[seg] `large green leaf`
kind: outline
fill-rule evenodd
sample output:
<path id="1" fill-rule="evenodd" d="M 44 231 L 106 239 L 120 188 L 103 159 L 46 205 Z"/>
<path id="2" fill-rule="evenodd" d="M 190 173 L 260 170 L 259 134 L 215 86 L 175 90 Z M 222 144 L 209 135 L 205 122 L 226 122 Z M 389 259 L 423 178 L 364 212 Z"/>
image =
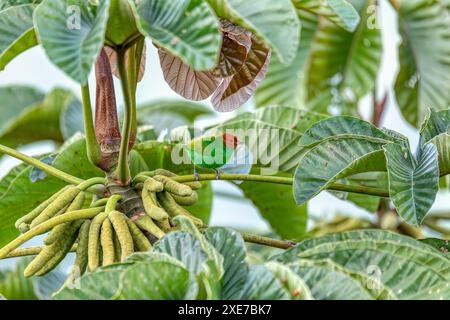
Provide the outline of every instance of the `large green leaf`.
<path id="1" fill-rule="evenodd" d="M 136 6 L 135 11 L 139 29 L 144 34 L 152 39 L 154 43 L 176 56 L 180 57 L 184 61 L 195 69 L 202 70 L 213 69 L 216 65 L 219 55 L 221 43 L 221 35 L 219 31 L 219 23 L 213 12 L 206 2 L 195 0 L 165 1 L 166 0 L 141 0 Z"/>
<path id="2" fill-rule="evenodd" d="M 389 179 L 389 186 L 390 196 L 396 208 L 398 213 L 407 223 L 419 226 L 422 222 L 433 204 L 439 189 L 439 171 L 438 152 L 435 145 L 430 143 L 420 147 L 417 158 L 415 158 L 411 153 L 409 149 L 399 144 L 391 144 L 384 146 L 387 163 L 387 167 Z"/>
<path id="3" fill-rule="evenodd" d="M 344 0 L 327 0 L 323 1 L 317 0 L 292 0 L 293 4 L 297 9 L 307 11 L 326 18 L 343 28 L 349 31 L 354 31 L 358 25 L 360 18 L 358 13 L 352 5 L 348 1 Z"/>
<path id="4" fill-rule="evenodd" d="M 155 252 L 165 253 L 180 261 L 186 269 L 195 274 L 202 272 L 207 262 L 207 256 L 203 251 L 200 243 L 192 234 L 184 232 L 177 231 L 169 234 L 156 243 L 154 248 Z"/>
<path id="5" fill-rule="evenodd" d="M 348 105 L 353 105 L 358 102 L 360 98 L 371 92 L 374 87 L 382 52 L 380 30 L 368 23 L 369 15 L 368 6 L 372 6 L 376 2 L 373 0 L 351 0 L 362 16 L 360 23 L 354 32 L 347 31 L 326 19 L 321 22 L 312 47 L 311 59 L 308 72 L 308 100 L 320 99 L 322 106 L 335 109 L 339 112 L 345 112 L 344 107 Z"/>
<path id="6" fill-rule="evenodd" d="M 198 287 L 189 271 L 182 267 L 173 263 L 156 261 L 148 263 L 140 263 L 130 268 L 124 272 L 121 281 L 120 299 L 137 300 L 191 300 L 195 298 L 198 291 Z"/>
<path id="7" fill-rule="evenodd" d="M 93 65 L 103 45 L 106 26 L 108 18 L 110 1 L 108 0 L 100 1 L 98 6 L 91 6 L 88 1 L 77 2 L 75 7 L 73 1 L 69 0 L 54 1 L 52 0 L 44 0 L 35 11 L 34 16 L 34 21 L 39 40 L 51 61 L 71 78 L 81 84 L 86 84 Z"/>
<path id="8" fill-rule="evenodd" d="M 21 144 L 25 144 L 43 140 L 52 140 L 58 142 L 63 142 L 64 138 L 61 129 L 62 125 L 61 120 L 63 112 L 69 105 L 74 104 L 81 108 L 80 102 L 76 98 L 70 91 L 63 89 L 55 89 L 42 100 L 40 92 L 33 92 L 31 89 L 16 87 L 9 93 L 15 93 L 4 103 L 11 103 L 17 106 L 19 112 L 15 113 L 13 108 L 9 104 L 6 111 L 7 117 L 9 113 L 10 121 L 6 122 L 0 132 L 0 143 L 13 147 Z M 41 99 L 41 101 L 31 104 L 33 101 Z M 20 95 L 14 99 L 14 95 Z M 30 104 L 25 107 L 24 104 Z"/>
<path id="9" fill-rule="evenodd" d="M 425 119 L 420 131 L 421 141 L 422 144 L 425 144 L 429 142 L 433 143 L 437 148 L 438 152 L 439 166 L 441 176 L 446 175 L 450 173 L 450 136 L 448 133 L 448 129 L 450 125 L 450 110 L 443 110 L 437 112 L 431 109 L 429 115 Z"/>
<path id="10" fill-rule="evenodd" d="M 291 64 L 283 64 L 277 56 L 273 56 L 271 59 L 268 72 L 255 94 L 255 102 L 258 107 L 274 105 L 283 105 L 300 108 L 304 106 L 306 98 L 305 87 L 305 67 L 308 61 L 311 46 L 317 26 L 317 19 L 315 15 L 302 11 L 298 12 L 302 24 L 302 28 L 298 50 L 296 56 Z"/>
<path id="11" fill-rule="evenodd" d="M 268 268 L 263 265 L 251 266 L 248 277 L 239 299 L 250 300 L 273 300 L 288 299 L 289 295 L 286 289 L 281 286 L 281 283 L 275 275 Z"/>
<path id="12" fill-rule="evenodd" d="M 14 226 L 15 221 L 51 196 L 54 193 L 66 184 L 60 181 L 55 178 L 48 176 L 44 179 L 32 182 L 30 178 L 32 167 L 28 166 L 16 174 L 14 178 L 7 176 L 8 180 L 11 181 L 8 190 L 0 197 L 0 219 L 2 222 L 0 225 L 0 247 L 2 247 L 18 235 L 18 231 Z M 62 149 L 52 164 L 59 169 L 84 179 L 105 175 L 102 171 L 90 164 L 87 158 L 85 140 L 78 138 L 68 142 Z"/>
<path id="13" fill-rule="evenodd" d="M 27 86 L 15 85 L 14 86 L 0 87 L 0 95 L 2 98 L 0 101 L 0 111 L 2 115 L 0 122 L 0 133 L 7 129 L 14 120 L 27 108 L 40 102 L 44 99 L 44 94 L 36 88 Z"/>
<path id="14" fill-rule="evenodd" d="M 96 272 L 88 273 L 79 279 L 79 282 L 70 287 L 64 287 L 52 297 L 56 300 L 110 300 L 117 294 L 120 282 L 119 283 L 120 277 L 124 269 L 123 265 L 118 265 L 96 270 Z"/>
<path id="15" fill-rule="evenodd" d="M 0 8 L 0 70 L 3 70 L 7 64 L 17 56 L 28 49 L 36 45 L 37 41 L 33 25 L 33 12 L 36 7 L 36 1 L 28 0 L 18 3 Z"/>
<path id="16" fill-rule="evenodd" d="M 168 99 L 164 100 L 159 100 L 144 104 L 138 107 L 137 111 L 138 115 L 138 122 L 142 124 L 148 124 L 153 126 L 159 132 L 165 129 L 170 130 L 179 126 L 193 124 L 197 117 L 211 115 L 213 114 L 212 110 L 205 105 L 188 101 L 177 99 L 173 99 L 171 100 Z"/>
<path id="17" fill-rule="evenodd" d="M 212 228 L 208 228 L 205 232 L 205 237 L 224 258 L 223 266 L 224 268 L 224 274 L 222 280 L 221 299 L 228 300 L 237 299 L 245 284 L 249 269 L 245 260 L 246 258 L 246 252 L 244 240 L 240 234 L 233 230 L 225 228 L 214 227 Z"/>
<path id="18" fill-rule="evenodd" d="M 370 287 L 377 284 L 386 289 L 391 296 L 406 299 L 420 292 L 424 293 L 438 285 L 448 282 L 450 260 L 429 246 L 407 237 L 380 230 L 352 231 L 303 241 L 296 247 L 285 252 L 277 257 L 278 261 L 297 263 L 307 259 L 320 262 L 328 258 L 345 270 L 367 277 L 370 274 L 375 282 Z M 369 288 L 368 283 L 362 282 L 363 287 Z M 360 281 L 365 278 L 352 277 Z"/>
<path id="19" fill-rule="evenodd" d="M 398 0 L 398 11 L 399 27 L 402 38 L 399 54 L 400 58 L 400 71 L 395 86 L 395 90 L 398 104 L 406 120 L 414 126 L 419 127 L 426 114 L 428 108 L 438 109 L 447 108 L 450 104 L 450 38 L 449 34 L 450 22 L 448 11 L 444 10 L 440 3 L 434 0 Z"/>
<path id="20" fill-rule="evenodd" d="M 331 117 L 315 123 L 307 130 L 304 133 L 299 142 L 300 145 L 307 146 L 312 146 L 330 137 L 346 136 L 349 137 L 368 137 L 388 141 L 396 141 L 400 142 L 403 141 L 403 137 L 397 137 L 393 136 L 387 132 L 379 129 L 372 124 L 354 117 L 346 116 L 337 116 L 335 117 Z"/>
<path id="21" fill-rule="evenodd" d="M 275 232 L 285 239 L 299 239 L 303 237 L 306 231 L 307 221 L 307 205 L 297 206 L 292 196 L 292 186 L 287 186 L 258 183 L 245 182 L 237 186 L 243 190 L 246 198 L 250 199 L 257 208 L 264 219 L 267 220 Z"/>
<path id="22" fill-rule="evenodd" d="M 297 50 L 301 26 L 293 6 L 290 0 L 279 0 L 275 1 L 269 0 L 260 0 L 256 6 L 252 1 L 240 0 L 207 0 L 218 16 L 228 19 L 234 23 L 245 27 L 254 32 L 263 40 L 270 45 L 283 63 L 289 64 L 294 60 Z"/>
<path id="23" fill-rule="evenodd" d="M 301 160 L 295 173 L 294 182 L 294 194 L 297 204 L 301 205 L 324 190 L 331 184 L 337 180 L 358 173 L 374 171 L 381 171 L 385 170 L 386 166 L 384 159 L 383 146 L 390 141 L 382 140 L 372 140 L 367 138 L 345 137 L 331 137 L 308 151 Z"/>

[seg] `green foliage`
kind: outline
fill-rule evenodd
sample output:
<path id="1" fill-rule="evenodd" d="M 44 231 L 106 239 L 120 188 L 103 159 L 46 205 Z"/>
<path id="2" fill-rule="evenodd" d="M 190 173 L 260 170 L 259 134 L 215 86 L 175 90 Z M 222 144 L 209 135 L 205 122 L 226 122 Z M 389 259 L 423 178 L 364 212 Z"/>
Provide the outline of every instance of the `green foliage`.
<path id="1" fill-rule="evenodd" d="M 201 289 L 204 283 L 199 275 L 208 268 L 208 250 L 213 246 L 222 259 L 224 273 L 221 277 L 217 298 L 226 299 L 397 299 L 413 298 L 424 299 L 428 291 L 437 292 L 430 297 L 436 299 L 448 297 L 449 291 L 444 287 L 448 280 L 449 260 L 437 251 L 425 244 L 406 237 L 383 231 L 372 230 L 341 233 L 303 241 L 294 248 L 274 257 L 270 262 L 250 266 L 246 261 L 246 250 L 241 237 L 235 232 L 229 229 L 216 227 L 205 230 L 204 235 L 183 231 L 174 232 L 168 235 L 157 244 L 155 250 L 148 253 L 139 253 L 132 256 L 125 263 L 103 268 L 82 277 L 78 288 L 64 288 L 55 295 L 54 299 L 91 299 L 96 298 L 137 299 L 183 299 L 208 298 Z M 100 287 L 93 291 L 95 281 Z M 147 279 L 151 285 L 140 279 Z M 201 244 L 207 238 L 207 244 Z"/>

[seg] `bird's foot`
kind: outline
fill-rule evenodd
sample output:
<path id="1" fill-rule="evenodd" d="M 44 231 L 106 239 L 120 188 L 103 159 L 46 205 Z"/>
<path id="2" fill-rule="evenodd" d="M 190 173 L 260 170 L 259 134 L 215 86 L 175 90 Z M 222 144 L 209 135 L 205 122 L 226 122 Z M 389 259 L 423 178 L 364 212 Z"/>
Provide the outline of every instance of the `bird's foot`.
<path id="1" fill-rule="evenodd" d="M 195 171 L 194 174 L 195 181 L 199 181 L 199 176 L 198 172 Z"/>
<path id="2" fill-rule="evenodd" d="M 219 181 L 220 177 L 221 172 L 219 170 L 215 170 L 215 177 L 217 181 L 218 179 Z"/>

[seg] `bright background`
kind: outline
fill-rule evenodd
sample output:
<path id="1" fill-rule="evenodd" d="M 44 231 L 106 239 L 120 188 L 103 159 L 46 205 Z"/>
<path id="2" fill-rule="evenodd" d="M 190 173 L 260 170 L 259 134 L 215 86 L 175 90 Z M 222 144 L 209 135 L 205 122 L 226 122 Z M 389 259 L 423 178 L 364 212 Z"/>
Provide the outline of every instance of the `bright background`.
<path id="1" fill-rule="evenodd" d="M 0 73 L 0 86 L 5 86 L 13 84 L 25 84 L 34 86 L 46 92 L 56 87 L 67 88 L 80 95 L 79 86 L 51 64 L 40 46 L 26 52 L 9 64 L 4 71 Z M 211 225 L 217 225 L 235 227 L 259 232 L 269 230 L 268 226 L 251 203 L 243 198 L 239 200 L 231 200 L 219 196 L 215 198 Z M 382 0 L 379 20 L 383 35 L 384 54 L 378 79 L 378 91 L 381 98 L 388 88 L 392 87 L 399 68 L 397 56 L 397 49 L 400 39 L 397 33 L 397 22 L 393 10 Z M 147 42 L 147 71 L 145 77 L 138 87 L 138 104 L 162 98 L 179 98 L 164 81 L 156 51 L 151 44 Z M 362 216 L 373 220 L 373 215 L 348 203 L 339 200 L 326 193 L 323 193 L 310 202 L 310 214 L 330 218 L 337 213 Z M 382 125 L 386 127 L 397 131 L 409 137 L 414 149 L 417 144 L 418 140 L 418 132 L 403 120 L 397 108 L 393 92 L 391 91 Z M 56 146 L 51 142 L 45 142 L 19 149 L 30 156 L 53 151 Z M 216 191 L 241 195 L 240 191 L 227 183 L 221 182 L 214 182 L 214 187 Z M 0 162 L 0 177 L 6 174 L 10 168 L 16 165 L 18 161 L 4 156 Z M 212 118 L 200 119 L 199 124 L 203 125 L 216 123 L 233 115 L 231 114 L 218 114 Z M 361 113 L 369 119 L 371 112 L 369 104 L 363 102 L 360 107 Z M 444 195 L 440 194 L 434 206 L 441 209 L 450 206 L 445 204 Z M 117 102 L 122 101 L 119 83 L 116 82 Z M 95 80 L 91 74 L 91 86 L 95 87 Z M 0 266 L 6 266 L 5 262 L 1 262 Z M 244 108 L 251 108 L 250 104 Z M 370 96 L 366 102 L 370 102 Z M 95 89 L 90 91 L 95 93 Z"/>

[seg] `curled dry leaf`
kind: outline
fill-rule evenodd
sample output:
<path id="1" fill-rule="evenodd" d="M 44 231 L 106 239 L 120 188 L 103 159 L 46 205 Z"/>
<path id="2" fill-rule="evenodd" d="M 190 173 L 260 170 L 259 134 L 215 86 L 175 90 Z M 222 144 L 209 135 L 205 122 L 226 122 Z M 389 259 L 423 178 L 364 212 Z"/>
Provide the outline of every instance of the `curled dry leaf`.
<path id="1" fill-rule="evenodd" d="M 239 72 L 232 76 L 224 79 L 217 89 L 212 97 L 212 103 L 215 109 L 220 112 L 229 112 L 234 110 L 250 99 L 258 86 L 264 78 L 267 72 L 271 54 L 271 49 L 267 47 L 261 42 L 254 37 L 252 37 L 252 45 L 247 57 L 247 59 Z"/>
<path id="2" fill-rule="evenodd" d="M 120 79 L 120 77 L 118 65 L 118 57 L 117 52 L 113 49 L 109 47 L 105 47 L 105 51 L 109 59 L 113 75 L 119 79 Z M 137 81 L 140 82 L 142 79 L 144 75 L 146 66 L 146 47 L 145 42 L 142 49 L 142 52 L 140 64 Z M 126 60 L 128 60 L 128 56 L 130 51 L 128 50 L 126 53 Z"/>
<path id="3" fill-rule="evenodd" d="M 222 19 L 221 22 L 221 29 L 223 33 L 223 39 L 221 51 L 218 66 L 214 69 L 213 74 L 217 77 L 224 78 L 232 76 L 237 73 L 241 69 L 247 58 L 248 53 L 251 47 L 251 33 L 240 26 L 237 26 L 226 20 Z"/>
<path id="4" fill-rule="evenodd" d="M 165 80 L 173 90 L 185 98 L 196 101 L 204 100 L 211 96 L 218 87 L 219 80 L 215 78 L 211 71 L 196 71 L 187 64 L 183 62 L 180 58 L 174 56 L 160 49 L 158 50 L 159 57 Z"/>

